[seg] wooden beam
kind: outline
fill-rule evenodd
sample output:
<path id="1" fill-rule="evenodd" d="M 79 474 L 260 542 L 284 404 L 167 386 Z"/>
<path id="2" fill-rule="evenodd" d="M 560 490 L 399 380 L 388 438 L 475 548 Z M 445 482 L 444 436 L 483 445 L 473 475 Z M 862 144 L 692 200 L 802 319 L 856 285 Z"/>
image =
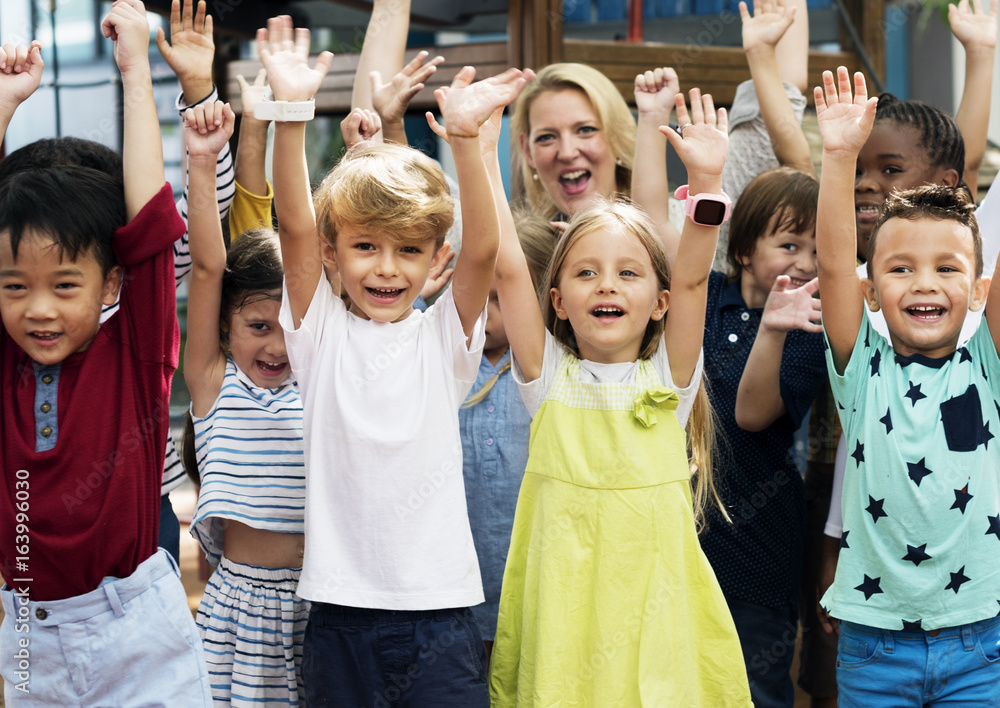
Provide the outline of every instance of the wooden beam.
<path id="1" fill-rule="evenodd" d="M 563 61 L 563 23 L 562 0 L 508 0 L 508 33 L 509 43 L 508 64 L 520 68 L 526 67 L 539 68 L 551 63 Z"/>
<path id="2" fill-rule="evenodd" d="M 844 6 L 860 37 L 864 48 L 870 59 L 874 71 L 878 73 L 881 80 L 885 80 L 886 61 L 884 28 L 885 18 L 884 0 L 844 0 Z M 845 29 L 841 27 L 841 46 L 853 51 L 854 47 L 850 37 Z"/>

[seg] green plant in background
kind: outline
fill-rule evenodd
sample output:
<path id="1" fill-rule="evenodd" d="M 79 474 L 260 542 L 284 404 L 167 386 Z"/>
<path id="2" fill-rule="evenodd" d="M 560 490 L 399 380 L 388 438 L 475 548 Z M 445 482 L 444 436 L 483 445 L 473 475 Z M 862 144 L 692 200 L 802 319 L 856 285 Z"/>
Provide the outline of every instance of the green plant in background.
<path id="1" fill-rule="evenodd" d="M 923 0 L 921 11 L 917 26 L 920 33 L 925 31 L 932 16 L 937 12 L 947 28 L 949 26 L 948 17 L 948 7 L 953 4 L 957 5 L 959 0 Z"/>

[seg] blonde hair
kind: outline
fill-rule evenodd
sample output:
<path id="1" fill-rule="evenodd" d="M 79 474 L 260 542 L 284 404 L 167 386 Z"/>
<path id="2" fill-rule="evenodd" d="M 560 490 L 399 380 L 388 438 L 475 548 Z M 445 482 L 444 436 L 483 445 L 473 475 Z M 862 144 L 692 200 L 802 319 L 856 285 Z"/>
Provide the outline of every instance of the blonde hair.
<path id="1" fill-rule="evenodd" d="M 316 190 L 313 197 L 319 233 L 334 245 L 339 230 L 346 226 L 364 226 L 389 235 L 400 243 L 422 243 L 433 239 L 439 249 L 454 221 L 454 204 L 443 173 L 437 163 L 417 150 L 396 144 L 385 143 L 376 145 L 361 144 L 350 149 Z"/>
<path id="2" fill-rule="evenodd" d="M 638 207 L 625 199 L 603 200 L 596 201 L 580 211 L 573 217 L 566 231 L 556 244 L 549 266 L 539 291 L 545 325 L 559 342 L 579 358 L 579 351 L 570 321 L 558 318 L 551 300 L 550 289 L 558 287 L 561 269 L 572 246 L 584 236 L 599 229 L 618 230 L 633 234 L 648 252 L 660 289 L 669 290 L 671 276 L 670 263 L 652 220 Z M 687 440 L 689 459 L 694 483 L 692 492 L 694 516 L 699 532 L 706 528 L 705 511 L 711 501 L 728 518 L 713 481 L 711 452 L 715 437 L 715 415 L 706 391 L 707 381 L 703 375 L 688 421 Z M 654 354 L 662 339 L 666 322 L 664 318 L 649 321 L 640 348 L 639 359 L 648 359 Z"/>
<path id="3" fill-rule="evenodd" d="M 550 222 L 546 219 L 526 209 L 516 208 L 513 213 L 517 235 L 528 266 L 533 285 L 536 290 L 541 286 L 555 247 L 557 237 Z"/>
<path id="4" fill-rule="evenodd" d="M 519 176 L 519 184 L 515 184 L 513 193 L 526 195 L 528 204 L 537 214 L 551 219 L 559 210 L 540 182 L 532 179 L 532 170 L 525 160 L 520 147 L 521 136 L 530 134 L 530 108 L 535 99 L 545 92 L 556 92 L 568 89 L 579 90 L 586 96 L 595 111 L 610 150 L 616 161 L 616 179 L 617 191 L 626 196 L 630 194 L 631 177 L 637 130 L 635 121 L 626 102 L 616 87 L 603 73 L 585 64 L 573 63 L 558 63 L 545 66 L 524 89 L 517 103 L 511 122 L 513 176 Z"/>

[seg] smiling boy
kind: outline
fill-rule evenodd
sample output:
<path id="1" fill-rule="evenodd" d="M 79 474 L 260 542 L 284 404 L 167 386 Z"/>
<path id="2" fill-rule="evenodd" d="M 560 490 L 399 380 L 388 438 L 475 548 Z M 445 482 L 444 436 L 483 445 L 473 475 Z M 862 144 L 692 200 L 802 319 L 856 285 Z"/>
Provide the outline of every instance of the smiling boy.
<path id="1" fill-rule="evenodd" d="M 8 584 L 0 594 L 6 616 L 0 630 L 0 666 L 8 706 L 77 705 L 207 705 L 211 699 L 203 652 L 173 560 L 157 546 L 160 485 L 166 440 L 170 383 L 178 355 L 172 245 L 185 229 L 164 179 L 159 130 L 148 61 L 149 25 L 140 0 L 117 0 L 101 26 L 113 41 L 125 95 L 123 180 L 86 167 L 53 167 L 17 173 L 0 182 L 0 455 L 3 473 L 0 497 L 0 571 Z M 33 46 L 29 73 L 0 73 L 0 126 L 39 85 L 42 58 Z M 101 309 L 113 303 L 124 280 L 119 311 L 101 324 Z M 30 661 L 15 656 L 15 647 L 30 649 Z"/>
<path id="2" fill-rule="evenodd" d="M 844 529 L 835 581 L 821 602 L 840 621 L 837 679 L 841 706 L 926 705 L 946 701 L 956 705 L 1000 706 L 1000 481 L 1000 445 L 990 444 L 1000 427 L 998 336 L 1000 329 L 1000 294 L 983 275 L 982 248 L 973 204 L 963 190 L 932 185 L 892 195 L 872 232 L 867 278 L 860 284 L 854 268 L 856 243 L 852 195 L 856 158 L 872 126 L 876 102 L 867 100 L 864 78 L 856 74 L 853 98 L 847 69 L 839 68 L 837 79 L 825 71 L 823 89 L 816 88 L 817 113 L 824 144 L 817 238 L 829 375 L 844 425 L 850 457 L 844 479 Z M 966 313 L 985 307 L 985 322 L 965 346 L 957 347 Z M 889 342 L 873 329 L 863 305 L 884 313 L 891 334 Z"/>

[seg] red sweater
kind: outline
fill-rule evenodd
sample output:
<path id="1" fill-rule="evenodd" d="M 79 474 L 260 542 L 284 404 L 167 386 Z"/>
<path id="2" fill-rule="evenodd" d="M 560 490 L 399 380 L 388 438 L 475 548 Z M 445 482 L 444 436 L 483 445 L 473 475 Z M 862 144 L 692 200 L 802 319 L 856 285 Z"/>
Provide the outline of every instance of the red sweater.
<path id="1" fill-rule="evenodd" d="M 179 338 L 176 315 L 172 244 L 185 232 L 168 183 L 114 238 L 114 249 L 124 273 L 120 310 L 102 325 L 86 351 L 71 355 L 58 366 L 56 445 L 48 451 L 37 452 L 36 387 L 45 385 L 30 359 L 4 329 L 0 334 L 0 452 L 2 476 L 0 487 L 0 574 L 16 589 L 26 588 L 33 601 L 65 599 L 94 590 L 105 576 L 126 577 L 156 551 L 163 455 L 168 433 L 170 383 L 178 362 Z M 18 512 L 26 515 L 27 535 L 18 525 Z"/>

